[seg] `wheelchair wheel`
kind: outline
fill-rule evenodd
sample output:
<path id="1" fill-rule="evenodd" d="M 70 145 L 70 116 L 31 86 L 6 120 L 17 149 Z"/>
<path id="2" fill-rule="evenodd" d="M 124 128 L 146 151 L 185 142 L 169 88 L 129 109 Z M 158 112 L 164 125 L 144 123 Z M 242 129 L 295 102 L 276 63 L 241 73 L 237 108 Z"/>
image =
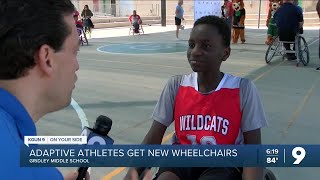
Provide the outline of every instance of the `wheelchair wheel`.
<path id="1" fill-rule="evenodd" d="M 272 171 L 268 169 L 264 169 L 264 176 L 265 180 L 276 180 L 276 178 Z"/>
<path id="2" fill-rule="evenodd" d="M 279 37 L 275 38 L 269 46 L 266 53 L 265 58 L 265 60 L 267 64 L 271 62 L 272 59 L 279 50 L 279 43 L 278 38 Z"/>
<path id="3" fill-rule="evenodd" d="M 305 66 L 307 66 L 309 62 L 310 58 L 309 52 L 308 45 L 304 37 L 300 36 L 298 36 L 296 41 L 297 45 L 297 54 L 299 61 L 300 62 Z"/>

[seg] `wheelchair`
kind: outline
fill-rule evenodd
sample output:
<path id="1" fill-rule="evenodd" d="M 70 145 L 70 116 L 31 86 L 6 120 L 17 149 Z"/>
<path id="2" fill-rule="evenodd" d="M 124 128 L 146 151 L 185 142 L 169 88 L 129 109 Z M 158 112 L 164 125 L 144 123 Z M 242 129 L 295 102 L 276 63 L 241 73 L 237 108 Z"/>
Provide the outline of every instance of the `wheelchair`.
<path id="1" fill-rule="evenodd" d="M 131 25 L 129 31 L 129 35 L 132 35 L 139 34 L 137 35 L 144 34 L 144 31 L 142 25 L 143 24 L 139 24 L 139 28 L 137 32 L 136 33 L 135 29 L 133 25 Z"/>
<path id="2" fill-rule="evenodd" d="M 300 33 L 295 36 L 295 40 L 294 42 L 282 41 L 279 40 L 279 37 L 275 37 L 273 41 L 269 46 L 266 52 L 265 56 L 265 60 L 267 64 L 269 64 L 275 56 L 282 56 L 283 61 L 284 59 L 287 55 L 287 53 L 294 53 L 297 58 L 297 61 L 296 66 L 298 66 L 302 63 L 305 66 L 307 66 L 309 62 L 310 58 L 309 50 L 308 45 L 304 37 L 303 37 Z M 286 50 L 283 45 L 283 43 L 287 43 L 294 44 L 295 46 L 295 50 Z"/>
<path id="3" fill-rule="evenodd" d="M 79 38 L 80 43 L 83 47 L 84 44 L 89 45 L 87 37 L 86 38 L 86 34 L 83 29 L 84 28 L 78 28 L 77 26 L 77 30 Z"/>

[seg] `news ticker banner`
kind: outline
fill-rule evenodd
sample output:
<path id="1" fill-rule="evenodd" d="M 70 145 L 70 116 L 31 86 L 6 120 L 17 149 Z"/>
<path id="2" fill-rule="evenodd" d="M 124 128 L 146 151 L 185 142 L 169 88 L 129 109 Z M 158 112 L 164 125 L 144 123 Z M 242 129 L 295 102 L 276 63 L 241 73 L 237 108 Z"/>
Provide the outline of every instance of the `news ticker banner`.
<path id="1" fill-rule="evenodd" d="M 221 11 L 221 6 L 223 5 L 223 1 L 221 0 L 195 0 L 194 3 L 194 19 L 195 21 L 200 18 L 200 17 L 209 15 L 213 15 L 221 17 L 222 12 Z"/>
<path id="2" fill-rule="evenodd" d="M 228 145 L 102 145 L 32 145 L 21 147 L 20 158 L 20 166 L 25 167 L 116 167 L 231 167 L 320 167 L 320 145 Z"/>

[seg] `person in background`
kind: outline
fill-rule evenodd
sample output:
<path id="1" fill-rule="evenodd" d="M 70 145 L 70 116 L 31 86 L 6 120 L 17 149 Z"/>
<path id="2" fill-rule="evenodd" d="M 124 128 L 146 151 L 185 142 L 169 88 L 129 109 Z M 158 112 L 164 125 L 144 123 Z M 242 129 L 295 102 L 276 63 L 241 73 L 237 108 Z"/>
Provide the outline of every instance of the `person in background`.
<path id="1" fill-rule="evenodd" d="M 283 0 L 283 3 L 277 11 L 275 12 L 274 17 L 278 30 L 279 40 L 282 41 L 294 42 L 295 40 L 296 34 L 301 33 L 301 29 L 303 32 L 303 23 L 304 23 L 302 10 L 300 6 L 295 5 L 293 0 Z M 296 53 L 287 53 L 287 56 L 288 60 L 296 60 L 297 58 L 295 54 Z M 284 47 L 289 51 L 291 50 L 290 45 L 290 43 L 283 43 Z M 294 45 L 293 50 L 296 49 Z"/>
<path id="2" fill-rule="evenodd" d="M 224 0 L 224 6 L 223 4 L 224 10 L 223 8 L 224 16 L 224 17 L 228 26 L 230 30 L 230 34 L 231 33 L 232 17 L 233 19 L 234 10 L 232 6 L 232 2 L 231 2 L 228 0 Z"/>
<path id="3" fill-rule="evenodd" d="M 83 19 L 84 26 L 86 30 L 88 30 L 91 35 L 92 28 L 94 28 L 93 22 L 92 22 L 91 18 L 93 15 L 92 11 L 90 10 L 88 5 L 85 5 L 83 10 L 82 11 L 81 16 Z"/>
<path id="4" fill-rule="evenodd" d="M 0 149 L 0 158 L 2 162 L 0 166 L 1 179 L 8 180 L 76 180 L 78 173 L 77 171 L 70 172 L 64 177 L 58 169 L 53 167 L 32 168 L 26 167 L 20 167 L 20 149 L 24 144 L 24 136 L 37 136 L 35 123 L 39 121 L 41 117 L 49 113 L 57 111 L 69 105 L 71 101 L 71 96 L 77 79 L 76 72 L 79 68 L 77 57 L 77 53 L 79 50 L 79 40 L 73 16 L 75 10 L 74 6 L 70 0 L 0 0 L 0 8 L 1 20 L 0 29 L 0 113 L 0 133 L 3 145 Z M 90 177 L 87 175 L 86 180 Z"/>
<path id="5" fill-rule="evenodd" d="M 142 23 L 141 17 L 137 14 L 136 10 L 133 10 L 133 14 L 129 17 L 129 21 L 132 26 L 134 27 L 134 31 L 135 33 L 139 33 L 139 28 Z"/>
<path id="6" fill-rule="evenodd" d="M 179 39 L 179 30 L 182 29 L 183 26 L 181 25 L 182 21 L 183 19 L 184 21 L 184 10 L 182 6 L 183 4 L 183 0 L 179 0 L 178 2 L 178 6 L 177 4 L 175 12 L 175 17 L 176 33 L 176 39 Z"/>
<path id="7" fill-rule="evenodd" d="M 83 30 L 83 23 L 80 19 L 79 21 L 79 12 L 77 11 L 76 10 L 73 14 L 74 22 L 75 20 L 76 27 Z"/>

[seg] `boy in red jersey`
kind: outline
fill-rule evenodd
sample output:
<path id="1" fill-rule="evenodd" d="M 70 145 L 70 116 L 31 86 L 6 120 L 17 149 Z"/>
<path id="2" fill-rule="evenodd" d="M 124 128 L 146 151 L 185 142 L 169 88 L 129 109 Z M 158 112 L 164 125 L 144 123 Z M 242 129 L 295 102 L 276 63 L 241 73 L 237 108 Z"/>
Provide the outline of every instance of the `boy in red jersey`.
<path id="1" fill-rule="evenodd" d="M 82 29 L 83 29 L 83 24 L 81 20 L 79 20 L 79 13 L 80 12 L 76 11 L 73 13 L 73 17 L 77 28 Z"/>
<path id="2" fill-rule="evenodd" d="M 239 144 L 261 144 L 261 128 L 267 126 L 265 115 L 261 101 L 255 86 L 250 80 L 221 72 L 220 67 L 222 62 L 227 60 L 230 54 L 230 41 L 231 35 L 224 20 L 215 16 L 204 16 L 196 21 L 190 35 L 187 56 L 189 64 L 194 72 L 190 74 L 175 76 L 169 79 L 152 114 L 153 123 L 151 128 L 143 140 L 142 144 L 161 144 L 163 136 L 168 126 L 173 122 L 175 127 L 175 144 L 183 144 L 187 145 L 198 144 L 226 145 Z M 241 168 L 234 167 L 226 168 L 192 168 L 166 168 L 159 169 L 156 179 L 184 180 L 203 179 L 210 179 L 233 180 L 263 180 L 263 172 L 262 168 L 247 167 Z M 126 179 L 137 179 L 137 173 L 132 167 L 127 174 Z"/>

